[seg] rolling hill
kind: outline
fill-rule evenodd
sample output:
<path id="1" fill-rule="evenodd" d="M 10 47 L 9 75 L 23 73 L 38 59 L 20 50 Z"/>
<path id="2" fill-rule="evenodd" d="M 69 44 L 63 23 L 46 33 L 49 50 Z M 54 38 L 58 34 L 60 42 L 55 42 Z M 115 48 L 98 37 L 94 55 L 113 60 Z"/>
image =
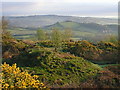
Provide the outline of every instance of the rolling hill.
<path id="1" fill-rule="evenodd" d="M 107 24 L 117 24 L 117 19 L 101 18 L 84 17 L 66 16 L 50 15 L 49 15 L 36 15 L 32 16 L 16 16 L 18 17 L 12 16 L 11 17 L 9 16 L 5 18 L 9 21 L 9 26 L 14 27 L 29 28 L 38 28 L 54 24 L 58 22 L 71 21 L 79 23 L 91 23 L 104 24 L 102 25 Z"/>
<path id="2" fill-rule="evenodd" d="M 9 22 L 9 31 L 11 31 L 12 35 L 14 35 L 16 38 L 23 39 L 32 37 L 33 38 L 36 33 L 36 30 L 41 29 L 45 30 L 49 32 L 52 28 L 56 28 L 60 30 L 69 29 L 71 29 L 73 32 L 73 38 L 84 38 L 84 39 L 88 38 L 93 37 L 99 34 L 112 34 L 117 35 L 118 31 L 117 23 L 117 19 L 101 18 L 84 17 L 80 17 L 66 16 L 50 15 L 36 15 L 32 16 L 28 16 L 6 17 L 6 18 Z"/>
<path id="3" fill-rule="evenodd" d="M 98 33 L 111 33 L 115 32 L 113 33 L 117 32 L 117 25 L 112 25 L 114 24 L 110 25 L 102 25 L 94 23 L 79 23 L 71 21 L 67 21 L 63 22 L 58 22 L 52 25 L 49 25 L 42 28 L 42 29 L 46 30 L 50 30 L 54 28 L 56 28 L 60 30 L 69 29 L 73 30 L 74 31 L 87 32 L 96 33 L 100 32 Z"/>

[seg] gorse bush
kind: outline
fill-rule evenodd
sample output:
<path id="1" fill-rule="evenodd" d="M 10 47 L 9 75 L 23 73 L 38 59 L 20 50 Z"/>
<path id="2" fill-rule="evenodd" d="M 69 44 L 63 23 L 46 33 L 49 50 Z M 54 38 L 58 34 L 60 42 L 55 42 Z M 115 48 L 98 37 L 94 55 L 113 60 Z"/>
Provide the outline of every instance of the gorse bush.
<path id="1" fill-rule="evenodd" d="M 75 42 L 71 42 L 69 43 L 68 41 L 66 50 L 71 53 L 76 55 L 77 56 L 84 57 L 85 59 L 92 60 L 96 58 L 95 56 L 99 56 L 100 52 L 101 53 L 103 52 L 98 48 L 92 44 L 87 41 L 83 40 L 84 41 L 80 41 L 73 43 Z"/>
<path id="2" fill-rule="evenodd" d="M 20 51 L 21 51 L 28 45 L 24 43 L 23 44 L 22 40 L 16 40 L 16 39 L 12 37 L 10 33 L 6 31 L 5 30 L 3 34 L 2 32 L 2 50 L 3 58 L 7 59 L 5 58 L 11 58 L 16 55 L 19 55 Z"/>
<path id="3" fill-rule="evenodd" d="M 17 63 L 18 66 L 25 66 L 29 67 L 30 66 L 31 67 L 36 66 L 40 66 L 41 64 L 41 62 L 43 62 L 47 63 L 47 61 L 53 58 L 54 53 L 53 53 L 50 51 L 43 48 L 37 47 L 31 49 L 30 48 L 25 51 L 21 52 L 18 56 L 14 57 L 11 59 L 4 59 L 3 62 L 6 62 L 10 64 L 11 65 L 15 63 Z"/>
<path id="4" fill-rule="evenodd" d="M 11 89 L 26 88 L 31 89 L 33 88 L 37 90 L 42 89 L 49 89 L 45 86 L 55 88 L 65 87 L 70 88 L 100 88 L 113 87 L 117 88 L 120 84 L 120 80 L 119 76 L 117 72 L 119 68 L 118 66 L 114 67 L 113 66 L 109 66 L 105 68 L 103 68 L 96 64 L 91 63 L 91 62 L 98 63 L 100 61 L 104 63 L 104 65 L 106 61 L 110 63 L 117 62 L 117 52 L 118 54 L 117 50 L 120 43 L 113 37 L 111 37 L 108 41 L 92 43 L 85 40 L 79 41 L 75 41 L 71 40 L 72 32 L 71 30 L 66 30 L 62 31 L 55 28 L 53 29 L 51 33 L 45 32 L 43 30 L 39 30 L 37 31 L 37 35 L 38 41 L 26 40 L 18 40 L 12 37 L 9 32 L 6 31 L 8 24 L 3 17 L 3 23 L 2 28 L 3 26 L 2 41 L 2 50 L 3 58 L 1 68 L 2 69 L 0 74 L 1 78 L 0 80 L 1 86 L 0 88 L 13 88 Z M 95 35 L 95 39 L 98 38 L 101 40 L 101 35 L 97 35 L 97 37 Z M 17 63 L 19 67 L 16 66 Z"/>
<path id="5" fill-rule="evenodd" d="M 103 61 L 110 63 L 114 63 L 118 62 L 118 46 L 110 42 L 102 42 L 102 41 L 95 44 L 93 43 L 87 42 L 89 41 L 82 40 L 84 41 L 69 42 L 66 43 L 65 45 L 66 45 L 63 49 L 63 51 L 67 52 L 71 52 L 70 53 L 80 57 L 86 58 L 85 59 L 99 62 L 100 60 L 100 62 Z"/>
<path id="6" fill-rule="evenodd" d="M 39 88 L 43 89 L 44 88 L 45 89 L 46 88 L 45 85 L 38 80 L 38 76 L 36 75 L 31 76 L 31 75 L 27 73 L 29 72 L 24 71 L 26 72 L 22 72 L 19 68 L 19 67 L 16 66 L 16 64 L 11 65 L 13 66 L 8 66 L 10 65 L 5 63 L 1 66 L 2 72 L 1 74 L 2 78 L 0 81 L 1 84 L 2 82 L 2 88 Z"/>
<path id="7" fill-rule="evenodd" d="M 77 84 L 75 85 L 79 86 L 79 84 L 90 77 L 94 77 L 101 68 L 99 66 L 86 61 L 84 59 L 80 58 L 69 59 L 65 59 L 57 57 L 56 57 L 52 59 L 47 61 L 47 63 L 43 61 L 42 60 L 40 66 L 34 67 L 28 67 L 24 68 L 30 71 L 29 72 L 33 73 L 31 74 L 34 74 L 40 75 L 40 80 L 45 83 L 48 83 L 48 86 L 56 86 L 61 87 L 72 84 Z M 77 86 L 72 86 L 75 87 Z"/>
<path id="8" fill-rule="evenodd" d="M 23 69 L 28 70 L 28 72 L 34 75 L 39 75 L 40 77 L 39 76 L 40 81 L 45 82 L 43 83 L 48 83 L 48 87 L 50 84 L 50 86 L 54 85 L 55 86 L 65 86 L 67 83 L 68 85 L 71 84 L 76 83 L 77 86 L 83 81 L 88 78 L 92 76 L 95 76 L 100 69 L 101 71 L 101 68 L 97 65 L 90 63 L 92 62 L 87 61 L 82 58 L 73 56 L 65 53 L 58 53 L 48 50 L 44 48 L 40 48 L 35 47 L 37 48 L 32 48 L 27 50 L 27 51 L 22 53 L 18 56 L 10 60 L 6 60 L 6 62 L 11 64 L 12 65 L 13 63 L 17 63 L 17 65 Z M 72 57 L 67 57 L 68 55 Z"/>
<path id="9" fill-rule="evenodd" d="M 43 47 L 54 47 L 53 42 L 49 40 L 43 40 L 45 41 L 40 41 L 36 44 Z"/>
<path id="10" fill-rule="evenodd" d="M 115 43 L 101 41 L 102 42 L 97 43 L 97 47 L 104 50 L 107 50 L 107 48 L 116 49 L 117 49 L 117 45 L 113 44 Z"/>
<path id="11" fill-rule="evenodd" d="M 102 49 L 102 53 L 101 53 L 99 58 L 101 58 L 101 60 L 105 60 L 109 62 L 116 63 L 119 61 L 118 54 L 118 47 L 119 49 L 118 45 L 114 44 L 115 43 L 100 41 L 102 42 L 97 43 L 97 49 L 98 47 L 101 51 Z"/>

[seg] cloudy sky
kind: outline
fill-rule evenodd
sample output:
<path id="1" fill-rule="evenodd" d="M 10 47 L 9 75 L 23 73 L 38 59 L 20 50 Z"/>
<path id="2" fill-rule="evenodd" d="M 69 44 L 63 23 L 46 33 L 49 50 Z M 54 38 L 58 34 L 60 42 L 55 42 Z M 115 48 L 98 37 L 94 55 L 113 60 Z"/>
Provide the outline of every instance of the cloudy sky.
<path id="1" fill-rule="evenodd" d="M 76 16 L 93 17 L 103 17 L 116 18 L 118 14 L 118 1 L 120 0 L 6 0 L 2 1 L 2 9 L 3 15 L 12 16 L 35 15 L 63 15 Z"/>

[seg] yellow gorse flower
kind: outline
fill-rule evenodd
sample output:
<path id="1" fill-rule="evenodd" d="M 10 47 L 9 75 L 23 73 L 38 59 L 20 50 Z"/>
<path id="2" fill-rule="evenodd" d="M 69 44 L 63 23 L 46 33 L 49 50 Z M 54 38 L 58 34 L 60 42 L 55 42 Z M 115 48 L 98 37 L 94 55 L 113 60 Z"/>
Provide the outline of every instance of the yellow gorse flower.
<path id="1" fill-rule="evenodd" d="M 2 76 L 2 79 L 0 79 L 0 83 L 2 83 L 2 88 L 46 88 L 44 84 L 42 83 L 40 83 L 40 81 L 36 79 L 40 76 L 34 75 L 35 76 L 31 76 L 30 74 L 27 73 L 29 72 L 21 72 L 21 70 L 16 66 L 18 65 L 14 64 L 11 66 L 8 64 L 5 63 L 1 65 L 2 73 L 0 73 L 0 76 Z"/>

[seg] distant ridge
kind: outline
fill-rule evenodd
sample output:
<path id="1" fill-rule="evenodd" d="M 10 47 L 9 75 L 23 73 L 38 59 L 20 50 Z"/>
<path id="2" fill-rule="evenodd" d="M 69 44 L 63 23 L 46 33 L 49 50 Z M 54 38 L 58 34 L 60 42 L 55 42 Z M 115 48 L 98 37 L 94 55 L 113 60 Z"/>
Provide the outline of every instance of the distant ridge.
<path id="1" fill-rule="evenodd" d="M 109 33 L 117 32 L 117 25 L 102 25 L 95 23 L 81 23 L 70 21 L 66 21 L 62 22 L 58 22 L 52 25 L 49 25 L 42 28 L 42 29 L 46 30 L 50 30 L 54 28 L 56 28 L 60 30 L 68 29 L 72 29 L 74 31 L 87 32 L 96 33 L 100 32 L 98 33 L 108 32 L 106 33 L 110 32 Z"/>
<path id="2" fill-rule="evenodd" d="M 9 26 L 11 27 L 15 27 L 28 28 L 38 28 L 50 25 L 52 25 L 58 22 L 72 21 L 78 23 L 95 23 L 104 25 L 107 24 L 117 24 L 117 19 L 103 18 L 86 17 L 80 17 L 72 16 L 68 16 L 52 15 L 34 15 L 30 16 L 9 16 L 5 17 L 7 18 L 9 22 Z"/>

